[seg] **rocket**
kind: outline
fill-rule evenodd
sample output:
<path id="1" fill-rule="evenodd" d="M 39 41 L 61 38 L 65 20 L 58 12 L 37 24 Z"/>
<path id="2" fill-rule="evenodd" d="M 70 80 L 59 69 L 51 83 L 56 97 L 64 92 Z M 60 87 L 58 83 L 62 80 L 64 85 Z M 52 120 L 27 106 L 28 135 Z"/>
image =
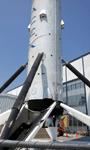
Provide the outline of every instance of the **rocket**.
<path id="1" fill-rule="evenodd" d="M 27 99 L 31 105 L 32 102 L 34 107 L 35 108 L 31 108 L 37 110 L 44 109 L 50 105 L 53 101 L 62 101 L 62 55 L 61 36 L 61 0 L 32 0 L 32 1 L 31 22 L 29 26 L 30 34 L 29 48 L 28 57 L 28 69 L 27 74 L 28 74 L 35 59 L 38 53 L 43 52 L 44 54 L 41 62 L 35 77 L 33 81 L 32 85 L 28 93 Z M 43 108 L 39 107 L 40 105 L 41 107 L 42 103 L 44 103 Z M 34 104 L 38 103 L 37 104 L 37 105 Z M 50 100 L 50 104 L 49 102 Z"/>
<path id="2" fill-rule="evenodd" d="M 30 36 L 29 46 L 28 59 L 27 79 L 26 79 L 22 89 L 12 109 L 9 117 L 1 133 L 1 138 L 6 139 L 10 137 L 11 136 L 12 138 L 11 131 L 13 130 L 13 126 L 15 126 L 15 121 L 19 122 L 15 120 L 19 120 L 21 119 L 17 119 L 19 113 L 22 113 L 21 108 L 24 102 L 24 98 L 28 105 L 27 108 L 23 106 L 23 108 L 35 112 L 41 112 L 40 117 L 34 122 L 37 122 L 36 127 L 37 128 L 33 129 L 31 134 L 26 139 L 26 141 L 30 140 L 34 137 L 37 132 L 43 125 L 49 116 L 49 126 L 53 127 L 48 131 L 48 132 L 52 139 L 56 140 L 57 136 L 57 124 L 58 116 L 63 113 L 63 109 L 59 106 L 59 101 L 62 101 L 62 60 L 61 39 L 61 31 L 64 27 L 64 23 L 61 19 L 61 0 L 32 0 L 31 18 L 31 22 L 29 26 Z M 53 123 L 53 117 L 56 118 L 56 122 Z M 40 126 L 41 127 L 37 127 L 37 125 L 40 120 Z M 34 77 L 32 84 L 31 83 L 31 79 L 33 75 L 33 79 Z M 32 127 L 30 128 L 34 128 L 34 123 L 32 123 Z M 18 134 L 13 134 L 13 138 L 14 137 Z M 28 124 L 29 121 L 25 122 Z M 38 64 L 37 66 L 37 62 L 39 62 Z M 21 127 L 19 128 L 22 128 L 22 124 Z M 53 135 L 50 134 L 53 133 Z M 27 92 L 27 97 L 26 95 Z M 21 123 L 16 123 L 19 124 Z"/>
<path id="3" fill-rule="evenodd" d="M 42 111 L 46 109 L 55 101 L 57 102 L 62 101 L 62 54 L 61 35 L 61 31 L 64 27 L 64 23 L 62 19 L 61 18 L 61 0 L 32 0 L 31 18 L 31 22 L 29 26 L 30 36 L 29 46 L 28 59 L 28 69 L 27 74 L 28 74 L 30 70 L 32 65 L 35 60 L 38 53 L 42 52 L 44 53 L 43 57 L 36 74 L 30 89 L 27 95 L 28 106 L 30 110 L 37 111 Z M 55 128 L 55 130 L 52 137 L 50 133 L 51 139 L 52 138 L 56 139 L 57 133 L 57 126 L 59 122 L 58 116 L 62 114 L 62 110 L 59 106 L 57 111 L 57 108 L 47 120 L 48 123 L 49 121 L 49 126 L 55 127 L 47 130 L 48 133 L 52 132 L 50 131 L 51 129 L 54 131 Z M 53 123 L 53 117 L 57 118 L 55 123 Z M 58 109 L 59 111 L 59 115 L 58 114 Z"/>
<path id="4" fill-rule="evenodd" d="M 3 117 L 3 121 L 5 124 L 2 130 L 1 135 L 1 139 L 14 139 L 14 140 L 18 139 L 26 141 L 29 141 L 33 139 L 41 127 L 43 127 L 45 122 L 49 121 L 49 125 L 46 129 L 52 140 L 57 140 L 57 127 L 59 123 L 59 116 L 63 114 L 63 108 L 67 110 L 70 114 L 79 120 L 90 126 L 90 117 L 68 106 L 62 102 L 63 93 L 62 90 L 62 55 L 61 34 L 61 30 L 64 29 L 64 23 L 62 19 L 61 18 L 61 0 L 32 0 L 31 18 L 31 22 L 29 26 L 28 26 L 30 33 L 29 49 L 28 56 L 28 62 L 27 77 L 22 88 L 20 93 L 17 98 L 16 101 L 11 110 L 1 115 L 0 116 L 0 120 L 2 116 Z M 68 68 L 75 74 L 80 78 L 90 87 L 90 81 L 82 77 L 82 75 L 73 67 L 68 63 L 65 63 Z M 28 136 L 27 134 L 26 136 L 26 131 L 24 131 L 26 128 Z M 8 119 L 6 122 L 6 114 Z M 0 124 L 2 124 L 2 120 L 1 122 Z M 24 136 L 25 134 L 25 137 L 21 137 Z"/>

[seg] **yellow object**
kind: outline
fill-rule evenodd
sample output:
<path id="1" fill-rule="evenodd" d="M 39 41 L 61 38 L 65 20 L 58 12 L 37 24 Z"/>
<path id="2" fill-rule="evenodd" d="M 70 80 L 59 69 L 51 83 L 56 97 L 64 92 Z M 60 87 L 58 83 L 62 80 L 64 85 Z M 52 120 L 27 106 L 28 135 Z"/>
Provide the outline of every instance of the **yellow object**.
<path id="1" fill-rule="evenodd" d="M 25 65 L 21 65 L 25 68 L 27 67 Z"/>
<path id="2" fill-rule="evenodd" d="M 69 63 L 67 62 L 64 64 L 67 65 Z"/>
<path id="3" fill-rule="evenodd" d="M 69 126 L 69 116 L 67 115 L 65 115 L 61 117 L 61 120 L 63 120 L 65 127 L 68 128 Z"/>

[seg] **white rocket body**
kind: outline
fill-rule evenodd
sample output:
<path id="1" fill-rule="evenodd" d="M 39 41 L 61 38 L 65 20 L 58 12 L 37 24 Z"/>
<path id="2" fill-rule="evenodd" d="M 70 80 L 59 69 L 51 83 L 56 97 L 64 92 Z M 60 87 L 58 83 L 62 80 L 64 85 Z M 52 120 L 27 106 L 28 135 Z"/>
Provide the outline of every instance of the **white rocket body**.
<path id="1" fill-rule="evenodd" d="M 28 74 L 30 70 L 34 61 L 35 61 L 37 54 L 41 52 L 44 52 L 44 55 L 39 67 L 27 96 L 27 100 L 40 100 L 47 99 L 47 103 L 48 103 L 48 99 L 56 100 L 58 101 L 62 101 L 62 59 L 61 40 L 61 0 L 32 0 L 31 22 L 30 27 L 30 39 L 29 44 L 28 63 L 28 72 L 27 72 Z"/>

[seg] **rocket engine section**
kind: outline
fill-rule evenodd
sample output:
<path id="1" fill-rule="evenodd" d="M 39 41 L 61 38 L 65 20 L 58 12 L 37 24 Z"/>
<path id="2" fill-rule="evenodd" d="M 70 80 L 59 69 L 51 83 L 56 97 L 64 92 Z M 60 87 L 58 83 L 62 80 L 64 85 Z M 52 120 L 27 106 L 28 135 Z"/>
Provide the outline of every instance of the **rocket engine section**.
<path id="1" fill-rule="evenodd" d="M 27 95 L 26 101 L 27 100 L 29 105 L 29 109 L 36 110 L 43 110 L 49 107 L 53 102 L 54 101 L 62 101 L 62 59 L 61 40 L 61 0 L 32 0 L 31 20 L 30 29 L 30 35 L 28 61 L 28 70 L 27 74 L 28 74 L 31 68 L 33 63 L 35 60 L 38 53 L 43 52 L 44 52 L 44 55 L 36 74 L 31 87 Z"/>

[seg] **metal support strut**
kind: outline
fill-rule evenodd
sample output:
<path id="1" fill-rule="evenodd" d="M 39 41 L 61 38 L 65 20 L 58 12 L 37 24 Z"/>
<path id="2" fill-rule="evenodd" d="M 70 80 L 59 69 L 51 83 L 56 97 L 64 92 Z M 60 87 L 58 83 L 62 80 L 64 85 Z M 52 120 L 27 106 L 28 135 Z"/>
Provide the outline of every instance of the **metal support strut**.
<path id="1" fill-rule="evenodd" d="M 24 84 L 18 97 L 17 98 L 11 111 L 11 113 L 5 125 L 2 130 L 1 137 L 1 139 L 8 139 L 10 135 L 10 133 L 14 124 L 18 114 L 23 103 L 25 99 L 27 93 L 30 87 L 32 82 L 37 70 L 43 56 L 43 53 L 39 53 L 31 69 L 31 70 L 28 75 L 25 82 L 24 83 Z"/>
<path id="2" fill-rule="evenodd" d="M 0 140 L 0 147 L 12 147 L 17 148 L 15 147 L 19 148 L 17 147 L 22 148 L 31 148 L 46 149 L 62 149 L 66 150 L 64 149 L 71 150 L 73 149 L 74 150 L 78 149 L 76 150 L 83 150 L 87 149 L 85 150 L 90 150 L 90 143 L 88 142 L 82 142 L 78 141 L 80 142 L 75 141 L 69 142 L 70 141 L 66 142 L 67 141 L 63 142 L 53 142 L 55 141 L 51 142 L 50 141 L 48 142 L 40 142 L 36 141 L 38 142 L 34 142 L 28 141 L 29 142 L 23 141 L 18 141 L 4 140 Z"/>
<path id="3" fill-rule="evenodd" d="M 0 93 L 4 91 L 16 78 L 22 71 L 26 68 L 27 62 L 26 65 L 22 65 L 10 78 L 6 81 L 0 89 Z"/>
<path id="4" fill-rule="evenodd" d="M 90 88 L 90 81 L 86 78 L 77 70 L 68 62 L 66 62 L 63 60 L 62 60 L 65 64 L 68 69 L 70 70 L 80 79 Z"/>

